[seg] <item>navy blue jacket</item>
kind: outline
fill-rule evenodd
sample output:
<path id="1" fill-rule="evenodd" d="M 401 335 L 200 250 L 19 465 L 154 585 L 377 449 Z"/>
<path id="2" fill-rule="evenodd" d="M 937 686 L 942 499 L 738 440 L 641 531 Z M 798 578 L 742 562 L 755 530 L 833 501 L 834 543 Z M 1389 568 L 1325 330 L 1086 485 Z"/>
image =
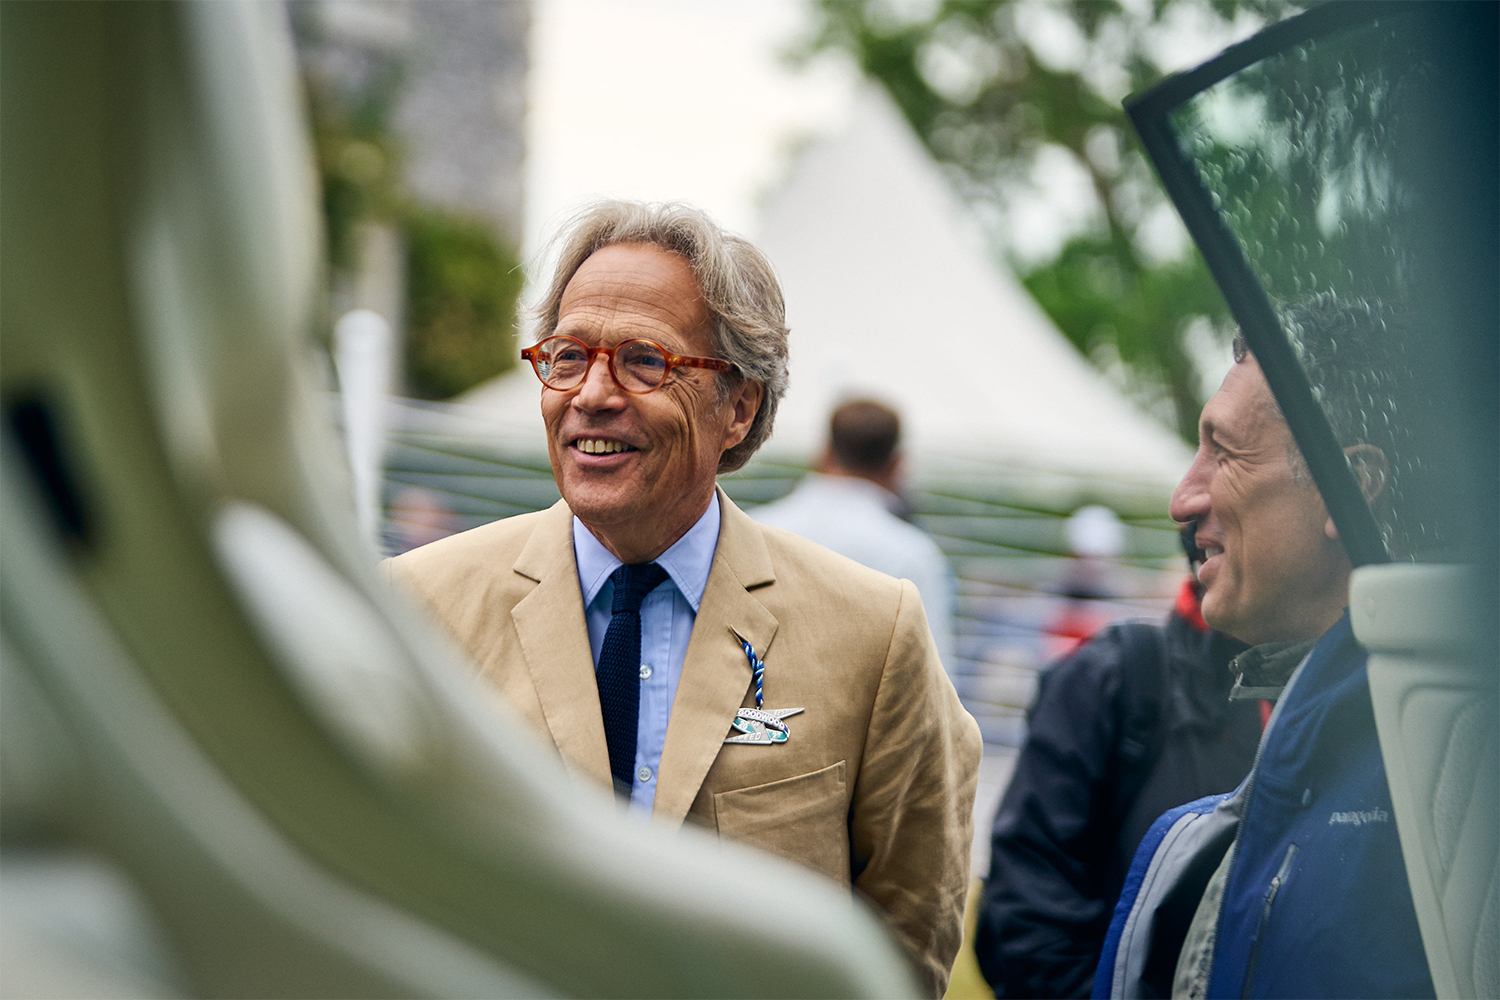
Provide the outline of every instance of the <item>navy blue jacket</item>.
<path id="1" fill-rule="evenodd" d="M 1177 948 L 1181 942 L 1150 941 L 1161 923 L 1142 911 L 1167 894 L 1152 883 L 1194 865 L 1186 859 L 1169 857 L 1172 850 L 1223 850 L 1221 837 L 1189 835 L 1190 827 L 1210 811 L 1238 817 L 1208 981 L 1209 997 L 1430 997 L 1434 995 L 1409 889 L 1369 695 L 1365 651 L 1354 641 L 1347 615 L 1320 640 L 1292 680 L 1265 735 L 1255 768 L 1235 796 L 1200 809 L 1168 813 L 1147 835 L 1127 877 L 1096 982 L 1096 995 L 1131 995 L 1141 988 L 1115 971 L 1141 967 L 1145 951 Z"/>
<path id="2" fill-rule="evenodd" d="M 994 821 L 990 869 L 978 908 L 975 952 L 983 975 L 1000 997 L 1047 998 L 1088 997 L 1116 899 L 1142 836 L 1164 809 L 1208 793 L 1232 790 L 1249 771 L 1261 730 L 1258 702 L 1229 702 L 1229 660 L 1244 646 L 1185 617 L 1182 597 L 1153 642 L 1137 648 L 1116 628 L 1107 628 L 1045 672 L 1029 718 L 1029 735 Z M 1149 653 L 1164 661 L 1154 668 L 1154 756 L 1141 761 L 1141 774 L 1130 775 L 1119 751 L 1132 714 L 1126 685 L 1150 679 L 1145 667 L 1124 661 Z"/>

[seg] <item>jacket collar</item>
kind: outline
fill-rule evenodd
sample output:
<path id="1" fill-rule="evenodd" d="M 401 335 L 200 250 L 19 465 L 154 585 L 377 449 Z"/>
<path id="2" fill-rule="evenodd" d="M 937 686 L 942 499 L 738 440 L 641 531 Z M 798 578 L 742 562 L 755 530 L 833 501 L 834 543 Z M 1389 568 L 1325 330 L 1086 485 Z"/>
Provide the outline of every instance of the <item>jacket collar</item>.
<path id="1" fill-rule="evenodd" d="M 1229 696 L 1230 700 L 1262 699 L 1274 701 L 1279 697 L 1292 673 L 1316 644 L 1317 638 L 1287 642 L 1267 643 L 1252 647 L 1238 654 L 1230 663 L 1230 669 L 1237 677 Z"/>
<path id="2" fill-rule="evenodd" d="M 1277 700 L 1293 674 L 1316 647 L 1332 649 L 1352 635 L 1347 608 L 1339 621 L 1320 637 L 1304 640 L 1263 644 L 1251 647 L 1235 657 L 1230 664 L 1230 670 L 1236 674 L 1236 682 L 1230 693 L 1230 700 L 1253 699 Z"/>
<path id="3" fill-rule="evenodd" d="M 607 747 L 572 542 L 572 513 L 561 499 L 542 514 L 541 522 L 531 534 L 512 567 L 514 572 L 537 585 L 513 606 L 511 615 L 552 740 L 569 769 L 608 786 L 612 784 Z"/>

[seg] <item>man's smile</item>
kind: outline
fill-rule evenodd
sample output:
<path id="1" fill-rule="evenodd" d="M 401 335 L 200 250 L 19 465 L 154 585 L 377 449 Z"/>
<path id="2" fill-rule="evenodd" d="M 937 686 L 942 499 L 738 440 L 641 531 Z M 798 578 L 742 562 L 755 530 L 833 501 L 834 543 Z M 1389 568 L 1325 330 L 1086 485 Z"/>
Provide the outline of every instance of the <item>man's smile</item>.
<path id="1" fill-rule="evenodd" d="M 583 453 L 593 455 L 604 455 L 639 450 L 633 446 L 621 441 L 603 438 L 585 437 L 579 437 L 572 442 L 572 446 Z"/>
<path id="2" fill-rule="evenodd" d="M 1195 536 L 1194 543 L 1203 554 L 1203 560 L 1196 566 L 1195 575 L 1201 585 L 1207 587 L 1218 570 L 1223 560 L 1224 550 L 1223 542 L 1210 539 L 1200 530 Z"/>

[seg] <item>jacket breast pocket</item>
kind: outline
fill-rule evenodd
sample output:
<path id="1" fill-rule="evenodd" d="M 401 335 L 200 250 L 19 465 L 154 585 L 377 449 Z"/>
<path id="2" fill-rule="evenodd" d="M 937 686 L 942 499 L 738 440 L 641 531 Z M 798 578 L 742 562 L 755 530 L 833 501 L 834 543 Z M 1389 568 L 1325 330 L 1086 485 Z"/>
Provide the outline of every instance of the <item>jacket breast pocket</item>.
<path id="1" fill-rule="evenodd" d="M 812 869 L 848 887 L 850 877 L 845 760 L 813 772 L 750 787 L 714 794 L 715 824 L 720 835 L 744 843 Z"/>

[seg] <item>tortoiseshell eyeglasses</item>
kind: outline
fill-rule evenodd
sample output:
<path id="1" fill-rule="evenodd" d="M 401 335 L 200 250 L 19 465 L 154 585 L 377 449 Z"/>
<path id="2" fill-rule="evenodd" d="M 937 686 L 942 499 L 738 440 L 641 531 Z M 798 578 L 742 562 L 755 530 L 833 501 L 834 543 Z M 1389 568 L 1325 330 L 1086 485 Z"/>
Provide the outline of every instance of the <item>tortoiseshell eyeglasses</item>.
<path id="1" fill-rule="evenodd" d="M 609 371 L 618 385 L 625 391 L 638 394 L 649 393 L 664 384 L 668 373 L 675 367 L 695 367 L 718 371 L 731 371 L 731 363 L 718 359 L 675 355 L 651 340 L 639 339 L 626 340 L 611 347 L 591 347 L 572 337 L 554 335 L 521 352 L 523 358 L 529 361 L 543 385 L 556 390 L 569 390 L 583 382 L 596 354 L 607 357 Z"/>

